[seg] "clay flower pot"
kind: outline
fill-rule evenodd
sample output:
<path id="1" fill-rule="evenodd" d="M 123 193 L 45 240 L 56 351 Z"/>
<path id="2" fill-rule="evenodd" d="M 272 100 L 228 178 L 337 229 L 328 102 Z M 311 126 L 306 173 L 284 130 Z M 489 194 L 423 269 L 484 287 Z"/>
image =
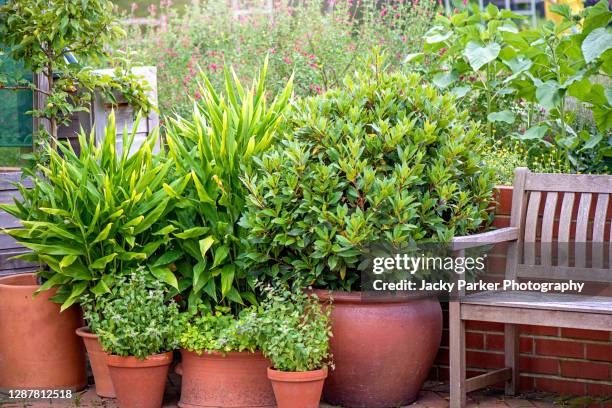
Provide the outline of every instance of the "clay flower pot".
<path id="1" fill-rule="evenodd" d="M 173 358 L 173 352 L 168 352 L 162 354 L 152 355 L 143 360 L 133 357 L 125 357 L 114 355 L 107 355 L 106 359 L 116 394 L 117 399 L 121 408 L 160 408 L 162 405 L 166 381 L 169 368 Z"/>
<path id="2" fill-rule="evenodd" d="M 90 332 L 89 327 L 85 326 L 76 330 L 76 334 L 82 338 L 88 353 L 90 363 L 94 378 L 96 395 L 103 397 L 115 398 L 115 392 L 106 359 L 107 354 L 102 348 L 97 335 Z"/>
<path id="3" fill-rule="evenodd" d="M 238 408 L 257 407 L 275 407 L 274 393 L 270 382 L 267 377 L 267 369 L 270 365 L 270 361 L 259 352 L 229 352 L 224 355 L 216 352 L 210 354 L 205 352 L 200 355 L 186 350 L 181 350 L 182 360 L 181 366 L 177 368 L 177 373 L 182 375 L 181 398 L 178 405 L 184 408 L 213 407 Z"/>
<path id="4" fill-rule="evenodd" d="M 325 379 L 327 376 L 327 368 L 317 370 L 302 372 L 288 372 L 280 371 L 269 368 L 267 371 L 268 377 L 271 381 L 278 408 L 318 408 L 320 401 Z"/>
<path id="5" fill-rule="evenodd" d="M 60 314 L 60 305 L 49 300 L 56 290 L 45 291 L 33 298 L 34 293 L 39 287 L 35 273 L 8 276 L 0 278 L 0 389 L 64 389 L 81 390 L 87 385 L 85 355 L 82 343 L 74 332 L 81 324 L 80 308 L 72 306 Z"/>
<path id="6" fill-rule="evenodd" d="M 371 300 L 363 301 L 359 292 L 332 292 L 334 308 L 331 315 L 333 336 L 330 340 L 330 347 L 334 361 L 335 369 L 329 373 L 323 390 L 324 400 L 333 405 L 340 405 L 344 407 L 360 407 L 377 408 L 407 405 L 415 400 L 422 385 L 427 378 L 440 344 L 442 329 L 442 312 L 438 299 L 425 299 L 415 300 L 403 299 L 390 301 L 386 300 Z M 329 299 L 329 291 L 314 291 L 323 302 Z"/>

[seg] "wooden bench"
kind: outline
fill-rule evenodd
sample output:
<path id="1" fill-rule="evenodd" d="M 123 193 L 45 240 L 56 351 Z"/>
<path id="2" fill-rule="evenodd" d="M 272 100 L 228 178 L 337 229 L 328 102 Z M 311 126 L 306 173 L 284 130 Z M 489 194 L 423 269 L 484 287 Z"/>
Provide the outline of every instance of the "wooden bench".
<path id="1" fill-rule="evenodd" d="M 612 213 L 611 209 L 612 176 L 600 175 L 536 174 L 525 168 L 517 168 L 515 174 L 510 226 L 489 232 L 453 239 L 453 247 L 460 251 L 470 247 L 506 242 L 508 246 L 504 279 L 519 279 L 523 278 L 544 279 L 548 281 L 573 279 L 583 280 L 586 275 L 589 282 L 599 282 L 608 288 L 612 278 L 612 247 L 609 242 L 612 231 Z M 612 327 L 612 297 L 526 292 L 482 292 L 462 296 L 449 303 L 450 365 L 450 407 L 465 407 L 467 392 L 505 381 L 507 394 L 514 395 L 518 387 L 519 371 L 519 325 L 523 324 L 611 331 Z M 505 368 L 466 379 L 465 322 L 468 320 L 504 323 L 505 339 Z"/>

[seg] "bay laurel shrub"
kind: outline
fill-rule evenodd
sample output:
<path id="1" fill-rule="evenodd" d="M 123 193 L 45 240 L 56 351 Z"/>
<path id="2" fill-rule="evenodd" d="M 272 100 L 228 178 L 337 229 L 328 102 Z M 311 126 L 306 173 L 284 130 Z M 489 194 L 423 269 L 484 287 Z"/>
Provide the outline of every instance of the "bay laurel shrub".
<path id="1" fill-rule="evenodd" d="M 249 247 L 244 256 L 250 263 L 253 272 L 264 280 L 301 278 L 306 285 L 346 290 L 358 290 L 359 276 L 357 269 L 362 249 L 374 241 L 385 241 L 394 244 L 430 241 L 448 242 L 452 237 L 472 233 L 486 225 L 491 216 L 487 211 L 492 199 L 493 180 L 491 171 L 484 167 L 479 152 L 484 147 L 479 125 L 470 120 L 466 111 L 458 110 L 455 98 L 426 84 L 417 73 L 385 72 L 383 57 L 377 55 L 369 70 L 363 70 L 345 79 L 343 87 L 300 102 L 289 119 L 290 135 L 276 146 L 256 159 L 257 171 L 245 176 L 244 181 L 250 192 L 241 224 L 248 232 L 247 241 Z"/>
<path id="2" fill-rule="evenodd" d="M 38 273 L 45 281 L 39 291 L 58 288 L 52 300 L 62 304 L 62 310 L 77 302 L 84 295 L 101 296 L 110 292 L 121 276 L 129 273 L 140 265 L 147 265 L 147 273 L 171 286 L 178 286 L 163 248 L 172 238 L 165 219 L 188 181 L 186 177 L 177 177 L 165 184 L 171 165 L 163 152 L 154 153 L 158 138 L 158 131 L 153 131 L 139 147 L 134 146 L 135 130 L 128 134 L 125 130 L 122 139 L 123 152 L 118 152 L 115 119 L 112 113 L 101 143 L 95 143 L 93 131 L 88 137 L 83 132 L 79 136 L 79 154 L 68 144 L 45 143 L 44 152 L 48 157 L 48 163 L 38 163 L 35 171 L 25 170 L 32 183 L 32 188 L 26 188 L 25 184 L 17 183 L 21 197 L 14 204 L 0 206 L 20 221 L 24 228 L 3 231 L 32 251 L 19 258 L 49 266 Z"/>
<path id="3" fill-rule="evenodd" d="M 84 301 L 84 316 L 90 326 L 91 331 L 97 335 L 104 350 L 110 354 L 122 356 L 134 356 L 140 359 L 144 359 L 148 356 L 172 351 L 177 348 L 179 335 L 182 328 L 178 306 L 173 300 L 165 301 L 167 292 L 161 282 L 157 280 L 146 280 L 144 271 L 140 269 L 127 276 L 120 278 L 118 283 L 110 293 L 99 298 L 95 301 Z"/>
<path id="4" fill-rule="evenodd" d="M 188 302 L 189 310 L 194 312 L 200 302 L 210 307 L 218 304 L 235 307 L 235 311 L 248 303 L 256 303 L 252 282 L 248 278 L 246 271 L 237 260 L 242 250 L 242 231 L 238 224 L 248 192 L 240 180 L 242 173 L 251 166 L 252 156 L 263 152 L 271 145 L 291 96 L 292 83 L 289 79 L 281 93 L 268 97 L 265 86 L 267 60 L 250 87 L 243 86 L 232 70 L 226 67 L 224 85 L 221 92 L 217 92 L 205 74 L 201 74 L 201 100 L 194 104 L 192 117 L 178 116 L 169 120 L 166 138 L 169 158 L 174 162 L 173 177 L 180 179 L 187 176 L 190 181 L 183 193 L 179 203 L 169 215 L 167 219 L 173 229 L 174 241 L 168 253 L 174 263 L 181 293 Z"/>

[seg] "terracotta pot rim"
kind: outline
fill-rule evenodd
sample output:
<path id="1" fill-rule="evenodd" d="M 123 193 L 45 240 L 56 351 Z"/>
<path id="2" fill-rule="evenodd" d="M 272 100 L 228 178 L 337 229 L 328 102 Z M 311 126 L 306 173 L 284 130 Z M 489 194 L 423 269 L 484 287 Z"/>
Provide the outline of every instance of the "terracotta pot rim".
<path id="1" fill-rule="evenodd" d="M 80 337 L 92 339 L 98 339 L 98 337 L 96 334 L 92 333 L 89 327 L 90 326 L 84 326 L 79 328 L 74 332 Z"/>
<path id="2" fill-rule="evenodd" d="M 316 370 L 296 372 L 290 372 L 277 370 L 271 367 L 267 367 L 267 372 L 268 378 L 273 381 L 286 382 L 309 382 L 322 380 L 326 378 L 328 374 L 328 369 L 326 367 Z"/>
<path id="3" fill-rule="evenodd" d="M 246 359 L 258 359 L 265 358 L 260 350 L 254 352 L 246 351 L 232 351 L 223 353 L 218 351 L 213 351 L 209 352 L 204 350 L 200 353 L 182 348 L 180 348 L 181 353 L 187 353 L 191 355 L 196 358 L 223 359 L 228 358 L 239 359 L 237 358 Z"/>
<path id="4" fill-rule="evenodd" d="M 416 298 L 410 295 L 402 296 L 401 294 L 394 298 L 376 299 L 370 299 L 364 300 L 361 291 L 353 291 L 349 292 L 325 289 L 312 289 L 311 292 L 315 294 L 323 301 L 328 301 L 330 298 L 330 294 L 334 304 L 335 303 L 350 304 L 396 304 L 401 303 L 401 304 L 417 302 L 430 301 L 434 300 L 438 301 L 436 297 Z"/>
<path id="5" fill-rule="evenodd" d="M 8 290 L 30 290 L 34 291 L 41 287 L 41 285 L 35 284 L 15 284 L 3 283 L 4 281 L 8 281 L 15 278 L 37 277 L 37 273 L 25 273 L 23 274 L 13 274 L 1 277 L 0 278 L 0 285 L 3 289 Z"/>
<path id="6" fill-rule="evenodd" d="M 173 359 L 173 351 L 148 356 L 143 361 L 133 356 L 122 356 L 107 354 L 106 359 L 108 365 L 112 367 L 131 368 L 153 367 L 167 365 L 171 364 Z"/>

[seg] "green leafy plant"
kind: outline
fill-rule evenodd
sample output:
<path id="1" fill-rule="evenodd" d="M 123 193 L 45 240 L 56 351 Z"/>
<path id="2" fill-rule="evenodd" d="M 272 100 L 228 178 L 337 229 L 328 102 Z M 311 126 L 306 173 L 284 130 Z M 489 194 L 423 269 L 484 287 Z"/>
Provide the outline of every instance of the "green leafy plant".
<path id="1" fill-rule="evenodd" d="M 468 119 L 467 112 L 458 110 L 453 95 L 440 93 L 432 86 L 424 85 L 419 75 L 384 71 L 384 57 L 379 55 L 367 70 L 346 78 L 344 87 L 300 102 L 290 117 L 290 132 L 284 141 L 256 159 L 257 171 L 245 177 L 244 182 L 250 192 L 241 225 L 248 233 L 246 239 L 249 246 L 243 257 L 250 262 L 250 269 L 264 281 L 272 279 L 301 280 L 305 285 L 348 290 L 358 288 L 360 274 L 357 269 L 362 249 L 380 239 L 395 244 L 428 241 L 447 241 L 456 235 L 464 235 L 486 226 L 490 216 L 487 210 L 492 198 L 493 179 L 490 171 L 483 166 L 479 154 L 483 141 L 478 124 Z"/>
<path id="2" fill-rule="evenodd" d="M 22 80 L 15 81 L 0 73 L 0 89 L 30 89 L 45 99 L 45 104 L 32 112 L 35 117 L 46 119 L 50 125 L 48 131 L 54 140 L 57 136 L 58 126 L 68 124 L 73 113 L 88 110 L 93 90 L 103 93 L 113 102 L 113 91 L 121 91 L 137 109 L 149 110 L 152 106 L 145 93 L 146 85 L 129 73 L 117 59 L 110 58 L 107 46 L 126 34 L 113 15 L 112 2 L 105 0 L 10 0 L 0 8 L 0 37 L 9 57 L 24 63 L 25 67 L 44 75 L 47 87 L 34 81 Z M 115 76 L 97 74 L 83 62 L 93 60 L 110 60 L 112 65 L 116 65 Z"/>
<path id="3" fill-rule="evenodd" d="M 122 277 L 111 292 L 93 301 L 84 301 L 84 317 L 89 324 L 92 332 L 98 336 L 103 349 L 110 354 L 122 356 L 133 356 L 143 360 L 148 356 L 175 350 L 178 346 L 178 340 L 182 327 L 178 306 L 173 300 L 165 301 L 166 293 L 161 283 L 155 280 L 149 281 L 145 278 L 144 268 L 140 268 L 128 277 Z"/>
<path id="4" fill-rule="evenodd" d="M 154 130 L 139 147 L 134 146 L 137 124 L 129 135 L 125 130 L 122 137 L 123 153 L 116 151 L 117 139 L 114 114 L 110 114 L 104 138 L 99 144 L 95 143 L 93 131 L 88 137 L 83 133 L 79 134 L 80 153 L 75 153 L 70 145 L 58 144 L 59 151 L 48 142 L 43 146 L 49 158 L 47 165 L 39 163 L 34 171 L 26 171 L 33 186 L 29 188 L 23 183 L 16 184 L 22 197 L 13 204 L 0 207 L 21 221 L 23 228 L 3 230 L 33 252 L 19 256 L 23 259 L 48 265 L 38 273 L 45 281 L 38 292 L 57 287 L 53 300 L 62 304 L 62 310 L 77 302 L 85 294 L 100 296 L 110 292 L 120 276 L 147 262 L 151 275 L 168 284 L 178 288 L 176 279 L 170 270 L 172 261 L 166 252 L 159 256 L 160 249 L 171 240 L 170 233 L 175 229 L 164 222 L 177 197 L 181 193 L 188 181 L 185 177 L 175 179 L 170 185 L 164 182 L 172 164 L 162 152 L 154 155 L 153 151 L 158 140 L 158 132 Z"/>
<path id="5" fill-rule="evenodd" d="M 264 299 L 261 304 L 261 317 L 258 322 L 260 347 L 265 356 L 271 360 L 274 369 L 291 372 L 316 370 L 324 367 L 332 360 L 329 348 L 329 340 L 332 335 L 330 317 L 332 309 L 331 302 L 327 304 L 322 304 L 316 295 L 298 289 L 294 290 L 281 286 L 274 287 L 269 286 L 264 288 Z"/>
<path id="6" fill-rule="evenodd" d="M 233 315 L 229 307 L 217 306 L 213 312 L 203 306 L 198 313 L 193 315 L 186 313 L 184 319 L 186 323 L 180 336 L 180 344 L 182 348 L 199 354 L 217 352 L 225 353 L 235 351 L 247 351 L 254 352 L 258 347 L 257 341 L 259 318 L 257 310 L 254 306 L 241 310 L 237 316 Z"/>
<path id="7" fill-rule="evenodd" d="M 217 93 L 207 77 L 202 73 L 201 101 L 194 104 L 194 110 L 191 118 L 178 117 L 170 119 L 167 128 L 168 156 L 173 160 L 176 177 L 190 179 L 180 203 L 167 218 L 174 228 L 176 264 L 181 292 L 188 301 L 190 309 L 194 311 L 200 301 L 209 304 L 242 305 L 246 302 L 256 303 L 252 285 L 247 278 L 247 272 L 237 260 L 242 250 L 241 238 L 242 234 L 238 225 L 247 192 L 240 180 L 241 174 L 250 167 L 253 156 L 266 150 L 271 144 L 280 125 L 291 94 L 292 84 L 290 79 L 283 91 L 268 102 L 266 98 L 265 79 L 268 60 L 250 88 L 244 88 L 231 69 L 225 70 L 225 85 L 223 94 Z"/>

